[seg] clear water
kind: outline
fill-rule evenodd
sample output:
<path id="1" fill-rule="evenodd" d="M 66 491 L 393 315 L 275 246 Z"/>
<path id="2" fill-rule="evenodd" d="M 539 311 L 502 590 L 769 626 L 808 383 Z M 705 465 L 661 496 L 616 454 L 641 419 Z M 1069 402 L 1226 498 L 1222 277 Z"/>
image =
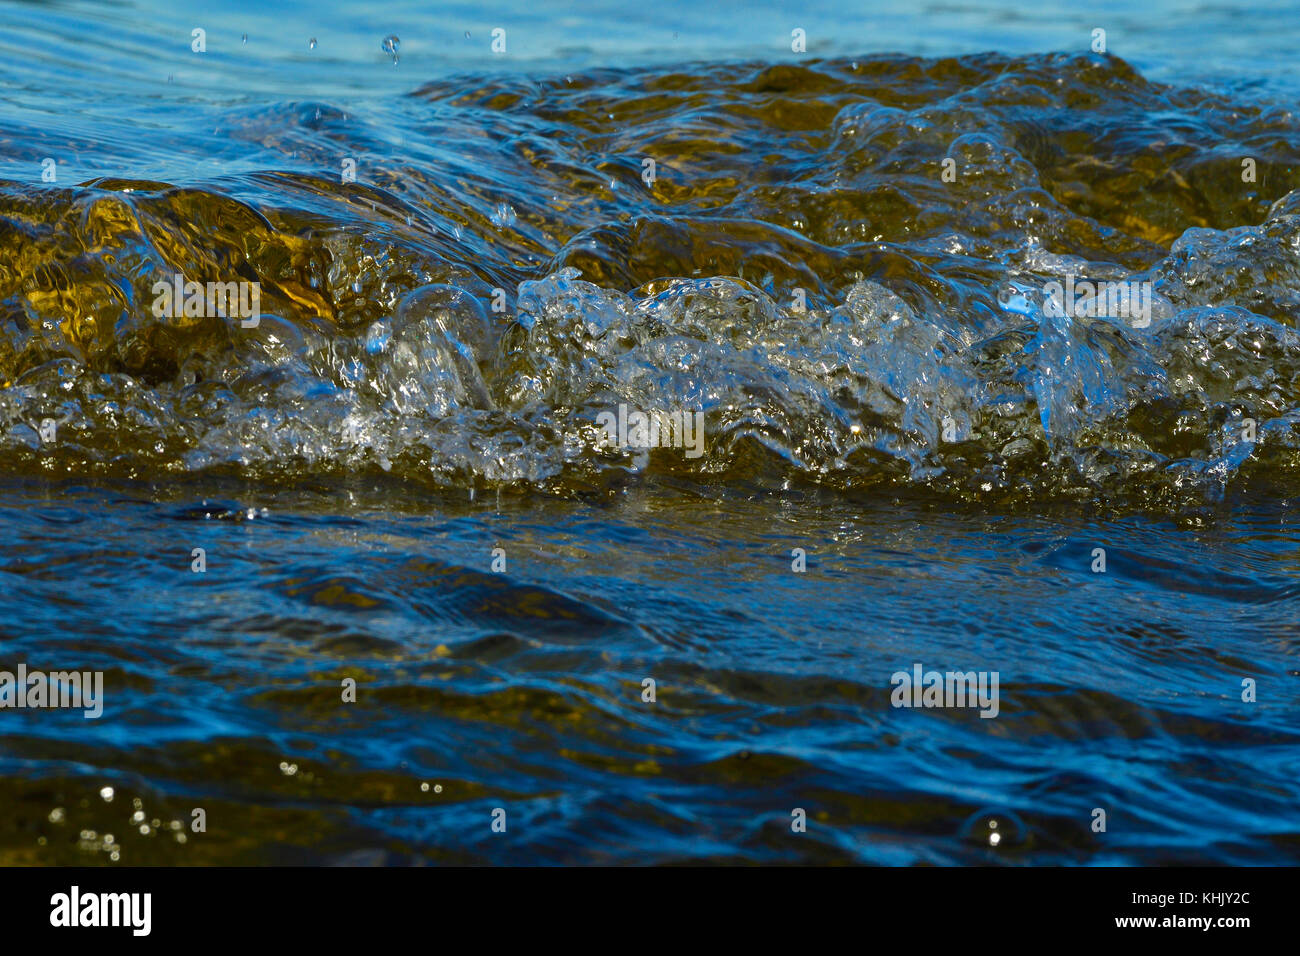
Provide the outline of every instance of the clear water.
<path id="1" fill-rule="evenodd" d="M 567 5 L 277 4 L 0 4 L 0 669 L 102 670 L 105 714 L 0 708 L 0 860 L 11 863 L 640 863 L 657 862 L 1086 863 L 1285 863 L 1297 859 L 1299 535 L 1293 516 L 1300 454 L 1300 122 L 1294 109 L 1294 5 L 987 5 L 754 7 Z M 1000 712 L 891 707 L 891 676 L 914 666 L 1000 675 Z M 1152 285 L 1152 321 L 1053 314 L 1041 290 L 1071 275 Z M 619 407 L 701 412 L 703 451 L 610 448 L 598 417 Z M 258 281 L 261 319 L 153 314 L 155 281 Z M 1106 29 L 1108 56 L 1089 51 L 1094 27 Z"/>

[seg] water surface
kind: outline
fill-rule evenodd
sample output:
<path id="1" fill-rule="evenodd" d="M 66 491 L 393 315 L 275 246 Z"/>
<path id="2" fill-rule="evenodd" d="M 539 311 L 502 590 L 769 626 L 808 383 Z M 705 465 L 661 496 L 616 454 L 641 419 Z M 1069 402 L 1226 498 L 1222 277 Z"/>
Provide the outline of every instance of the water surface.
<path id="1" fill-rule="evenodd" d="M 565 8 L 230 4 L 218 14 L 183 4 L 7 4 L 0 18 L 0 666 L 104 671 L 105 714 L 0 709 L 0 859 L 13 863 L 1287 863 L 1297 859 L 1297 471 L 1300 461 L 1300 118 L 1294 113 L 1294 10 L 1166 3 L 1147 13 L 937 5 L 912 11 L 762 4 L 746 17 L 687 6 Z M 1000 675 L 1000 712 L 891 707 L 891 674 L 914 666 Z M 704 451 L 610 447 L 599 417 L 620 408 L 701 413 Z M 1151 322 L 1120 315 L 1054 317 L 1042 290 L 1071 276 L 1152 288 Z M 258 282 L 258 325 L 215 314 L 156 316 L 154 284 Z M 1088 49 L 1094 27 L 1107 29 L 1108 53 Z"/>

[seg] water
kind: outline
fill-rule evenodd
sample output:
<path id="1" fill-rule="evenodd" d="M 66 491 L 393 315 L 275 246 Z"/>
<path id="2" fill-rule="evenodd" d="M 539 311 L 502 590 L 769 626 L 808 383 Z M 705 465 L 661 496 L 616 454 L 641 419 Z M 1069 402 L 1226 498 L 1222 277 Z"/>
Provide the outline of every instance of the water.
<path id="1" fill-rule="evenodd" d="M 760 5 L 745 18 L 692 6 L 480 7 L 268 5 L 8 4 L 0 17 L 0 668 L 103 671 L 104 716 L 66 710 L 0 709 L 0 860 L 10 863 L 490 862 L 1283 863 L 1297 859 L 1297 470 L 1300 466 L 1300 119 L 1294 112 L 1294 8 L 1158 4 L 1154 12 L 942 5 L 919 8 Z M 997 717 L 968 708 L 894 708 L 891 676 L 916 666 L 999 675 Z M 699 445 L 628 449 L 602 425 L 633 412 L 700 415 Z M 1064 316 L 1046 290 L 1078 278 L 1150 290 L 1147 322 L 1112 307 Z M 185 309 L 185 281 L 258 283 L 257 319 Z M 153 308 L 180 273 L 176 310 Z M 1089 51 L 1093 28 L 1106 28 L 1108 56 Z"/>

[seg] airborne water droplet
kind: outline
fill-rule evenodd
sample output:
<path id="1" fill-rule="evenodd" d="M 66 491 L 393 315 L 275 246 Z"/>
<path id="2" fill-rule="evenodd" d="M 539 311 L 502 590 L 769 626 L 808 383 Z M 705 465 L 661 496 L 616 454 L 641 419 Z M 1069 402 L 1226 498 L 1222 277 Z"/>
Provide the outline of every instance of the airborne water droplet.
<path id="1" fill-rule="evenodd" d="M 395 35 L 389 35 L 382 41 L 381 48 L 383 51 L 392 57 L 395 66 L 398 62 L 398 52 L 400 45 L 400 39 Z"/>
<path id="2" fill-rule="evenodd" d="M 309 42 L 309 48 L 313 50 L 316 48 L 317 42 L 316 38 L 312 37 Z"/>

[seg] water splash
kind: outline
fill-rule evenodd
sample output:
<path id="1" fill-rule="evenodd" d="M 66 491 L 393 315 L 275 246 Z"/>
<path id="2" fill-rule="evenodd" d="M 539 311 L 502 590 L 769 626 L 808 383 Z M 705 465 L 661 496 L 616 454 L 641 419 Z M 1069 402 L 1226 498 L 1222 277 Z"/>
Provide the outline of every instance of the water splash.
<path id="1" fill-rule="evenodd" d="M 409 98 L 411 150 L 382 147 L 386 135 L 322 103 L 242 119 L 237 125 L 268 171 L 240 191 L 103 178 L 79 187 L 0 189 L 4 251 L 22 268 L 0 275 L 5 314 L 0 350 L 0 441 L 12 470 L 147 474 L 225 467 L 271 480 L 296 474 L 383 469 L 431 485 L 538 485 L 562 494 L 621 481 L 631 469 L 699 483 L 801 480 L 840 489 L 913 486 L 958 499 L 1079 497 L 1162 506 L 1217 497 L 1236 480 L 1292 474 L 1300 462 L 1294 317 L 1300 306 L 1300 206 L 1293 192 L 1300 128 L 1293 116 L 1147 82 L 1115 57 L 1054 56 L 923 61 L 892 58 L 702 71 L 666 86 L 652 70 L 555 77 L 518 90 L 513 79 L 431 84 Z M 644 454 L 602 446 L 594 418 L 618 404 L 704 412 L 709 454 L 690 462 L 664 448 Z M 1152 285 L 1159 308 L 1151 327 L 1042 309 L 1045 286 L 1081 275 Z M 263 314 L 257 330 L 214 315 L 159 320 L 148 311 L 154 282 L 259 281 Z M 1273 193 L 1236 190 L 1220 150 L 1190 144 L 1177 157 L 1150 150 L 1151 123 L 1195 124 L 1204 143 L 1273 142 L 1255 153 Z M 338 153 L 364 155 L 371 180 L 337 184 Z M 441 299 L 433 314 L 404 316 L 419 289 Z M 58 420 L 59 443 L 36 443 L 32 422 Z M 318 176 L 273 172 L 291 159 L 331 170 Z M 642 183 L 643 158 L 658 156 L 654 191 Z M 530 133 L 539 121 L 560 132 L 543 140 Z M 415 127 L 433 121 L 442 133 L 432 141 Z"/>

